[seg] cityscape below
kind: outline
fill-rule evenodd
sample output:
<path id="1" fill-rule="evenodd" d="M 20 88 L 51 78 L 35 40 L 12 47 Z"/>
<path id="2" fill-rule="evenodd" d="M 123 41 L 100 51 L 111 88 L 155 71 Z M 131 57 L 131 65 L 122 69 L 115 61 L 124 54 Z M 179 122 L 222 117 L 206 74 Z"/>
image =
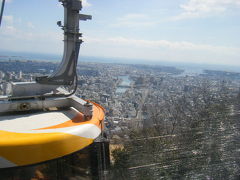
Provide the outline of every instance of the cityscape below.
<path id="1" fill-rule="evenodd" d="M 114 177 L 121 170 L 121 175 L 123 179 L 127 176 L 134 178 L 139 176 L 139 170 L 144 172 L 148 169 L 151 171 L 154 177 L 164 177 L 163 170 L 171 174 L 170 178 L 184 177 L 192 179 L 199 177 L 206 178 L 228 177 L 228 179 L 235 179 L 239 174 L 239 142 L 238 144 L 240 126 L 237 120 L 239 115 L 238 97 L 240 97 L 240 73 L 236 72 L 196 68 L 185 69 L 173 66 L 137 64 L 110 63 L 88 62 L 80 61 L 77 68 L 78 74 L 78 87 L 76 94 L 79 98 L 90 100 L 100 104 L 106 109 L 105 126 L 105 132 L 110 140 L 111 162 L 114 164 L 112 172 Z M 50 75 L 57 67 L 58 63 L 55 61 L 45 61 L 17 59 L 18 58 L 13 56 L 4 58 L 0 56 L 0 95 L 8 95 L 8 82 L 21 82 L 34 81 L 37 76 Z M 178 159 L 181 155 L 189 161 L 184 167 L 185 171 L 178 169 L 186 161 L 183 159 Z M 144 141 L 144 145 L 129 143 L 133 141 Z M 146 151 L 153 156 L 141 158 Z M 199 164 L 197 164 L 193 167 L 190 166 L 199 158 Z M 167 154 L 173 159 L 169 159 L 163 154 Z M 145 141 L 148 137 L 152 141 Z M 146 174 L 147 178 L 152 175 Z M 127 161 L 125 156 L 130 158 Z M 136 153 L 140 156 L 135 157 Z M 210 153 L 214 151 L 214 155 Z M 156 156 L 156 160 L 152 158 Z"/>

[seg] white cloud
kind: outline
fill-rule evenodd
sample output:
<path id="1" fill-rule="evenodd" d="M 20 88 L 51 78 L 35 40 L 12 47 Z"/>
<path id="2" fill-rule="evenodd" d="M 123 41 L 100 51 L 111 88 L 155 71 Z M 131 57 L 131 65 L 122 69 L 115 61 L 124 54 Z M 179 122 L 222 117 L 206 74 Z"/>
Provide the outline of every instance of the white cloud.
<path id="1" fill-rule="evenodd" d="M 19 18 L 15 19 L 14 16 L 8 15 L 10 16 L 4 16 L 4 25 L 1 27 L 0 32 L 0 49 L 4 49 L 7 50 L 11 49 L 13 51 L 23 51 L 49 53 L 58 52 L 58 53 L 62 50 L 61 48 L 63 36 L 61 32 L 41 32 L 37 30 L 31 22 L 24 22 Z M 21 28 L 27 26 L 29 28 Z"/>
<path id="2" fill-rule="evenodd" d="M 137 14 L 131 13 L 133 14 L 128 14 L 122 17 L 117 20 L 117 23 L 116 23 L 111 26 L 118 27 L 146 27 L 153 26 L 157 24 L 158 23 L 153 21 L 145 14 Z"/>
<path id="3" fill-rule="evenodd" d="M 18 31 L 17 30 L 15 27 L 7 25 L 7 26 L 4 27 L 2 33 L 3 34 L 5 35 L 10 34 L 14 34 Z"/>
<path id="4" fill-rule="evenodd" d="M 100 38 L 86 37 L 85 44 L 83 45 L 82 52 L 84 55 L 101 56 L 115 57 L 126 58 L 143 59 L 160 60 L 165 60 L 183 62 L 191 62 L 217 64 L 235 64 L 240 65 L 239 58 L 240 58 L 239 51 L 240 53 L 240 48 L 231 47 L 217 46 L 206 44 L 198 44 L 190 42 L 184 41 L 153 40 L 135 39 L 128 38 L 122 37 Z"/>
<path id="5" fill-rule="evenodd" d="M 134 46 L 137 47 L 156 48 L 165 48 L 181 50 L 200 50 L 218 52 L 216 51 L 223 52 L 240 52 L 240 48 L 233 48 L 217 46 L 210 45 L 204 44 L 197 44 L 189 42 L 183 41 L 177 42 L 177 41 L 157 40 L 149 40 L 135 39 L 120 37 L 115 37 L 111 38 L 108 38 L 107 41 L 117 44 Z"/>
<path id="6" fill-rule="evenodd" d="M 35 27 L 32 22 L 27 22 L 27 27 L 31 29 L 34 29 Z"/>
<path id="7" fill-rule="evenodd" d="M 19 51 L 27 52 L 46 53 L 54 54 L 63 52 L 62 51 L 63 45 L 62 41 L 63 37 L 62 38 L 62 33 L 51 32 L 47 32 L 23 31 L 12 26 L 5 26 L 0 33 L 0 49 L 4 50 Z"/>
<path id="8" fill-rule="evenodd" d="M 83 7 L 88 7 L 92 5 L 87 1 L 89 0 L 82 0 L 82 3 Z"/>
<path id="9" fill-rule="evenodd" d="M 93 5 L 89 3 L 88 0 L 81 0 L 82 2 L 82 6 L 85 7 L 89 7 Z M 59 7 L 61 7 L 63 6 L 59 3 L 58 2 L 57 7 L 61 8 Z"/>
<path id="10" fill-rule="evenodd" d="M 206 17 L 207 16 L 218 15 L 232 8 L 236 8 L 236 7 L 240 8 L 240 0 L 188 0 L 188 2 L 184 4 L 181 4 L 180 7 L 183 11 L 182 13 L 177 16 L 173 17 L 172 20 L 178 20 L 190 18 Z"/>
<path id="11" fill-rule="evenodd" d="M 0 36 L 2 36 L 4 38 L 10 39 L 14 41 L 22 41 L 23 43 L 27 41 L 35 42 L 40 41 L 46 41 L 44 42 L 53 41 L 57 41 L 61 42 L 62 39 L 61 34 L 62 33 L 48 32 L 38 32 L 32 31 L 34 28 L 34 26 L 32 27 L 31 28 L 32 24 L 27 23 L 30 29 L 26 30 L 27 29 L 23 30 L 19 29 L 14 26 L 10 26 L 8 25 L 3 27 L 1 31 L 0 32 Z"/>
<path id="12" fill-rule="evenodd" d="M 14 19 L 12 15 L 6 15 L 8 16 L 3 16 L 3 20 L 4 24 L 8 25 L 12 25 L 14 21 Z"/>
<path id="13" fill-rule="evenodd" d="M 62 4 L 58 3 L 57 6 L 58 8 L 62 8 Z"/>
<path id="14" fill-rule="evenodd" d="M 126 21 L 129 20 L 133 20 L 146 19 L 147 17 L 148 16 L 144 14 L 140 14 L 132 13 L 133 14 L 128 14 L 124 16 L 121 18 L 119 19 L 122 20 Z"/>

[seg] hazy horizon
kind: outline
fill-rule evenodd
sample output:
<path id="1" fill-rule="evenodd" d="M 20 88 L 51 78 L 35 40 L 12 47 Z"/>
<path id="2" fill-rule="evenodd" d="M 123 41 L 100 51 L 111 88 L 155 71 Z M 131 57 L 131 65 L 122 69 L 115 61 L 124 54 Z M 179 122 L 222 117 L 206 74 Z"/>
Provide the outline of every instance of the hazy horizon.
<path id="1" fill-rule="evenodd" d="M 240 72 L 240 66 L 223 65 L 219 64 L 213 64 L 190 62 L 178 62 L 163 60 L 156 61 L 152 60 L 142 59 L 118 58 L 114 57 L 101 57 L 89 56 L 85 56 L 80 53 L 79 62 L 88 62 L 105 63 L 134 64 L 153 65 L 168 66 L 172 66 L 184 69 L 192 70 L 190 69 L 193 68 L 193 71 L 197 71 L 206 69 L 213 70 L 229 71 L 234 72 Z M 58 54 L 50 54 L 38 53 L 22 52 L 18 52 L 4 51 L 0 50 L 0 60 L 33 60 L 44 61 L 61 62 L 62 55 Z"/>

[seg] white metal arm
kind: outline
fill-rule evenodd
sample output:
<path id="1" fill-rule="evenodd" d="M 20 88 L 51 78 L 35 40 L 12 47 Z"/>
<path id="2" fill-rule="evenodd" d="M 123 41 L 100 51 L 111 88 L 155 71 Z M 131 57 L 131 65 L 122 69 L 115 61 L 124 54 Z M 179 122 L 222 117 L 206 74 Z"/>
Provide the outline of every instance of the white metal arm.
<path id="1" fill-rule="evenodd" d="M 90 17 L 92 16 L 79 14 L 79 12 L 82 8 L 82 2 L 79 0 L 59 0 L 60 3 L 61 1 L 64 8 L 64 23 L 63 27 L 61 22 L 60 20 L 57 24 L 64 30 L 64 49 L 63 58 L 61 63 L 57 70 L 51 75 L 48 77 L 38 77 L 36 80 L 37 83 L 53 85 L 72 85 L 74 81 L 74 79 L 76 75 L 76 70 L 78 57 L 81 43 L 84 42 L 80 39 L 82 35 L 79 31 L 79 20 L 87 20 L 92 18 Z"/>

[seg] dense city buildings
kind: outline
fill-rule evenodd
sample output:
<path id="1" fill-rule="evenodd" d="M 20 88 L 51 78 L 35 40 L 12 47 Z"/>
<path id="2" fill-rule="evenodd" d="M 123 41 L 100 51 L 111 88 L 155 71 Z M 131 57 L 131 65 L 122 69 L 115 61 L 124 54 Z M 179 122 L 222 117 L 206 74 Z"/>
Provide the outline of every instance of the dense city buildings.
<path id="1" fill-rule="evenodd" d="M 144 126 L 150 126 L 154 123 L 151 120 L 151 109 L 156 108 L 164 104 L 167 99 L 172 98 L 173 101 L 182 97 L 187 97 L 191 94 L 197 93 L 197 91 L 204 83 L 207 87 L 207 88 L 217 96 L 224 86 L 232 93 L 235 94 L 239 92 L 240 77 L 240 73 L 206 70 L 200 74 L 184 74 L 184 70 L 173 67 L 144 65 L 92 63 L 80 63 L 77 68 L 78 72 L 78 87 L 76 95 L 84 99 L 87 99 L 102 104 L 106 110 L 106 127 L 108 127 L 110 135 L 114 135 L 121 134 L 122 129 L 139 128 Z M 0 61 L 0 94 L 6 94 L 8 84 L 6 82 L 23 81 L 33 81 L 38 76 L 47 75 L 54 71 L 57 67 L 56 63 L 49 62 L 29 61 Z"/>
<path id="2" fill-rule="evenodd" d="M 122 178 L 130 177 L 135 178 L 142 168 L 147 168 L 155 173 L 155 177 L 169 177 L 164 174 L 158 174 L 158 169 L 161 173 L 165 171 L 170 172 L 169 178 L 177 179 L 180 175 L 193 179 L 213 177 L 228 177 L 232 179 L 236 178 L 239 171 L 239 166 L 236 160 L 231 160 L 239 155 L 239 145 L 234 143 L 239 139 L 238 130 L 240 127 L 237 120 L 239 108 L 237 98 L 240 98 L 240 73 L 209 70 L 204 70 L 200 73 L 188 73 L 182 69 L 174 67 L 143 65 L 100 63 L 91 63 L 81 62 L 78 66 L 78 88 L 76 92 L 76 96 L 99 103 L 105 108 L 106 112 L 105 131 L 110 139 L 112 151 L 115 158 L 115 164 L 118 169 L 127 168 L 131 173 Z M 57 68 L 57 64 L 50 62 L 22 61 L 0 61 L 0 95 L 6 95 L 9 93 L 8 82 L 21 81 L 34 81 L 35 77 L 49 74 Z M 125 161 L 123 157 L 130 156 L 131 161 Z M 133 143 L 129 144 L 130 141 L 143 142 L 145 146 L 140 143 Z M 147 150 L 151 157 L 144 157 Z M 163 155 L 167 153 L 173 159 L 169 160 L 168 157 Z M 159 140 L 161 137 L 172 139 Z M 133 156 L 138 153 L 142 153 L 138 157 Z M 144 141 L 150 137 L 151 141 Z M 214 154 L 210 154 L 211 150 L 214 150 Z M 202 167 L 201 172 L 196 170 Z M 216 173 L 219 168 L 221 173 Z M 194 170 L 192 164 L 196 165 Z M 226 175 L 225 172 L 233 175 Z M 125 165 L 117 166 L 121 163 Z M 185 170 L 180 170 L 183 166 Z M 118 151 L 114 151 L 117 147 Z M 198 166 L 195 162 L 199 162 Z M 154 167 L 158 164 L 158 168 Z M 222 165 L 225 169 L 221 169 Z"/>

